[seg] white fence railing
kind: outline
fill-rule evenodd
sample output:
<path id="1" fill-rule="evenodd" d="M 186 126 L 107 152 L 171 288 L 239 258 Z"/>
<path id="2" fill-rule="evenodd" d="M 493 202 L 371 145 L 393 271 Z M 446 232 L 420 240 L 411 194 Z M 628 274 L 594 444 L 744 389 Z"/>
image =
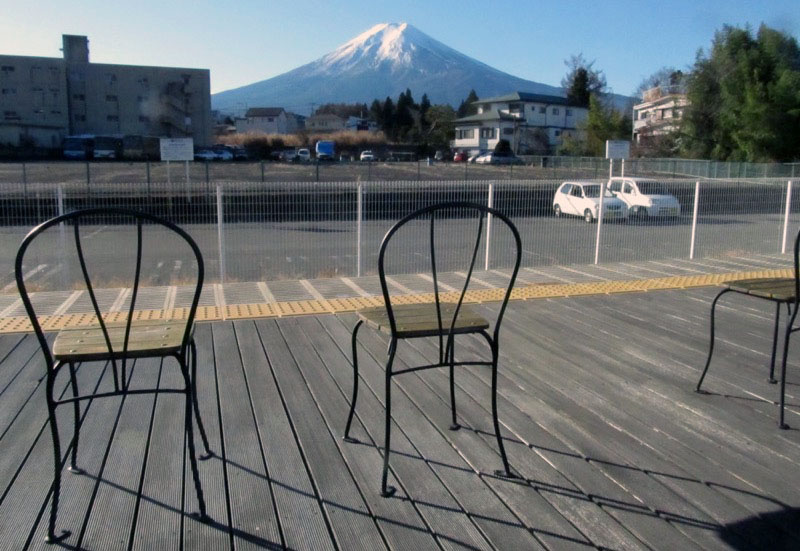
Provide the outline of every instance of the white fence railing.
<path id="1" fill-rule="evenodd" d="M 376 256 L 382 237 L 395 221 L 416 209 L 442 201 L 465 200 L 493 206 L 511 217 L 523 239 L 523 266 L 529 267 L 712 257 L 727 259 L 734 267 L 746 256 L 786 252 L 800 226 L 800 194 L 793 194 L 789 179 L 665 179 L 661 180 L 681 204 L 681 216 L 674 218 L 631 219 L 626 223 L 604 221 L 601 227 L 578 218 L 553 217 L 553 197 L 561 179 L 474 181 L 316 182 L 229 182 L 210 185 L 203 182 L 92 185 L 74 184 L 4 184 L 0 189 L 0 291 L 13 292 L 13 258 L 20 240 L 31 227 L 57 214 L 91 206 L 132 207 L 168 218 L 184 227 L 198 243 L 204 255 L 209 283 L 366 276 L 376 272 Z M 69 287 L 78 272 L 58 250 L 50 249 L 29 258 L 40 289 Z M 113 281 L 113 264 L 127 239 L 111 220 L 95 229 L 92 238 L 105 244 L 99 259 Z M 168 246 L 155 240 L 146 268 L 155 282 L 180 276 L 180 258 L 174 259 Z M 482 266 L 488 270 L 508 267 L 510 237 L 492 229 L 481 249 Z M 415 262 L 413 251 L 422 244 L 412 240 L 402 245 L 409 253 L 402 264 L 390 266 L 393 273 L 413 273 L 424 266 Z M 446 248 L 455 251 L 467 247 L 467 238 L 460 235 L 457 225 L 465 222 L 454 219 L 442 222 L 453 226 Z M 650 264 L 643 275 L 658 276 L 658 264 Z M 446 269 L 446 257 L 439 268 Z"/>

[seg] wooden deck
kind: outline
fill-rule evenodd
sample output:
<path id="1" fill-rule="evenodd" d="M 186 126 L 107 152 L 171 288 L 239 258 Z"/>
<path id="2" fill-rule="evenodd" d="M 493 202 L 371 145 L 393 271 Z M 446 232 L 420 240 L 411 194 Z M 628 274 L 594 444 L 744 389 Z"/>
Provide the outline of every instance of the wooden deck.
<path id="1" fill-rule="evenodd" d="M 700 396 L 692 391 L 705 359 L 709 305 L 715 288 L 511 302 L 501 333 L 500 418 L 511 465 L 523 478 L 513 482 L 488 475 L 501 465 L 491 424 L 488 369 L 466 368 L 456 374 L 461 431 L 449 431 L 447 370 L 412 373 L 394 379 L 391 483 L 399 487 L 395 498 L 379 496 L 383 431 L 383 366 L 387 341 L 368 329 L 360 332 L 362 385 L 353 433 L 362 443 L 346 443 L 341 439 L 352 382 L 349 343 L 352 315 L 217 322 L 198 326 L 200 406 L 216 456 L 199 464 L 212 524 L 201 524 L 187 514 L 195 510 L 195 499 L 184 451 L 182 396 L 169 395 L 103 399 L 84 404 L 79 461 L 85 475 L 65 473 L 58 527 L 74 532 L 63 546 L 90 549 L 414 549 L 800 549 L 800 361 L 794 344 L 788 389 L 790 431 L 777 429 L 777 387 L 766 383 L 773 305 L 741 296 L 725 298 L 718 311 L 718 348 L 705 387 L 713 394 Z M 47 427 L 41 355 L 32 335 L 2 335 L 0 349 L 0 549 L 43 549 L 52 473 L 51 441 Z M 132 385 L 177 384 L 179 377 L 175 365 L 140 361 L 135 365 Z M 433 342 L 418 340 L 400 343 L 396 369 L 433 357 Z M 110 385 L 101 365 L 85 364 L 78 369 L 82 388 Z M 59 408 L 63 442 L 71 436 L 71 410 Z M 465 337 L 460 347 L 466 353 L 482 350 L 483 342 Z M 66 377 L 57 386 L 66 391 Z"/>

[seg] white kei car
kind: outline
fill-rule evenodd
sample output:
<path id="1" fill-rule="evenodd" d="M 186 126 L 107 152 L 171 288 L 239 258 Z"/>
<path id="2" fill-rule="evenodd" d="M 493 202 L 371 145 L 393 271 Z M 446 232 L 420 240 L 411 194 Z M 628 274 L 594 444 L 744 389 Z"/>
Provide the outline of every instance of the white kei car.
<path id="1" fill-rule="evenodd" d="M 642 219 L 649 217 L 679 217 L 681 210 L 680 205 L 676 197 L 669 193 L 665 185 L 657 180 L 638 178 L 614 177 L 609 180 L 608 188 L 620 199 L 624 202 L 630 216 L 635 216 Z"/>
<path id="2" fill-rule="evenodd" d="M 593 182 L 572 181 L 574 182 L 563 182 L 556 192 L 553 203 L 553 211 L 556 217 L 567 215 L 582 216 L 587 223 L 593 223 L 598 217 L 600 199 L 601 184 Z M 605 197 L 603 199 L 603 220 L 627 220 L 628 212 L 623 202 L 606 189 Z"/>

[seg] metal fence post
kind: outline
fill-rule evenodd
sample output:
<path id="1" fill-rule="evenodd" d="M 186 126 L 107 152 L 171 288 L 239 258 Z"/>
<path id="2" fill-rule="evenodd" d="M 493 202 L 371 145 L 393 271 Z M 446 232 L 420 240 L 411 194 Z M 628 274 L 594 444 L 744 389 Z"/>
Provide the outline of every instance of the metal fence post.
<path id="1" fill-rule="evenodd" d="M 789 220 L 791 203 L 792 181 L 793 180 L 789 180 L 787 184 L 786 200 L 785 209 L 783 231 L 781 251 L 782 254 L 785 254 L 786 250 Z"/>
<path id="2" fill-rule="evenodd" d="M 363 184 L 359 181 L 357 185 L 357 241 L 356 245 L 357 249 L 356 253 L 357 263 L 357 277 L 361 277 L 362 273 L 362 236 L 363 214 Z"/>
<path id="3" fill-rule="evenodd" d="M 217 224 L 219 261 L 219 274 L 220 284 L 224 284 L 225 274 L 225 252 L 223 226 L 224 220 L 223 199 L 222 195 L 223 193 L 221 184 L 217 184 L 216 189 Z"/>
<path id="4" fill-rule="evenodd" d="M 700 182 L 696 180 L 695 189 L 693 211 L 692 227 L 691 234 L 690 250 L 689 255 L 690 260 L 694 258 L 695 245 L 696 239 L 696 231 L 698 214 Z"/>
<path id="5" fill-rule="evenodd" d="M 261 161 L 260 162 L 261 182 L 264 183 L 265 181 L 265 175 L 264 162 L 263 160 Z"/>
<path id="6" fill-rule="evenodd" d="M 601 182 L 600 197 L 598 212 L 596 238 L 596 247 L 595 251 L 594 264 L 599 264 L 599 256 L 601 240 L 603 216 L 604 210 L 604 200 L 607 183 L 605 180 Z M 610 174 L 613 170 L 613 159 L 610 159 Z"/>
<path id="7" fill-rule="evenodd" d="M 485 271 L 489 271 L 489 264 L 490 254 L 492 215 L 487 213 L 486 236 L 485 265 Z M 489 208 L 493 208 L 494 188 L 493 182 L 489 182 L 488 189 L 487 205 Z"/>
<path id="8" fill-rule="evenodd" d="M 23 183 L 25 186 L 27 185 L 27 181 L 26 164 L 24 161 L 22 164 L 22 179 Z"/>
<path id="9" fill-rule="evenodd" d="M 319 160 L 317 160 L 315 164 L 316 164 L 316 182 L 319 182 Z"/>

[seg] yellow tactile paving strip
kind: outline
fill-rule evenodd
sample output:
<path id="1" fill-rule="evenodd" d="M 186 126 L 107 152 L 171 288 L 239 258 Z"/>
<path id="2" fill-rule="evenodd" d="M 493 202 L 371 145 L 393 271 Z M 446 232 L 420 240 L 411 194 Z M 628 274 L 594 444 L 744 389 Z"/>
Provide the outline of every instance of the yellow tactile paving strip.
<path id="1" fill-rule="evenodd" d="M 772 269 L 766 270 L 629 280 L 570 283 L 551 283 L 516 286 L 512 292 L 511 300 L 532 300 L 536 299 L 635 292 L 670 289 L 682 289 L 717 285 L 726 281 L 756 278 L 793 277 L 793 269 Z M 355 297 L 349 298 L 227 305 L 223 308 L 215 306 L 198 307 L 196 321 L 210 321 L 237 319 L 281 317 L 349 312 L 364 308 L 383 305 L 382 297 Z M 84 313 L 47 316 L 42 316 L 41 322 L 45 331 L 50 331 L 91 325 L 96 322 L 93 314 Z M 168 310 L 139 310 L 134 312 L 134 320 L 184 319 L 189 310 L 185 307 Z M 469 303 L 493 302 L 502 300 L 505 289 L 468 290 L 464 300 Z M 32 329 L 27 316 L 0 318 L 0 333 L 28 332 Z M 410 304 L 431 302 L 435 299 L 432 293 L 395 296 L 396 304 Z M 113 312 L 105 315 L 107 321 L 122 321 L 127 312 Z M 456 301 L 458 293 L 441 293 L 440 298 L 444 301 Z"/>

